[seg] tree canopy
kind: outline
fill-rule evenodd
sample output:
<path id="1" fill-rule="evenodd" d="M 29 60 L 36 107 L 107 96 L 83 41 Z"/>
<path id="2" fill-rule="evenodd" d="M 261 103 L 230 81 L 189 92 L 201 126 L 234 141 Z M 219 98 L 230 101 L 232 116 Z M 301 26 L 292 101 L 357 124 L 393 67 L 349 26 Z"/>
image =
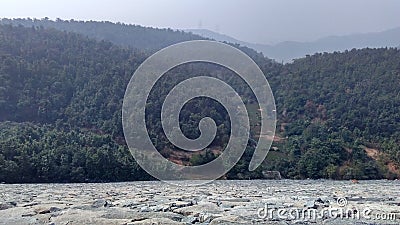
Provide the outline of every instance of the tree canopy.
<path id="1" fill-rule="evenodd" d="M 125 89 L 135 69 L 154 51 L 172 43 L 200 38 L 193 35 L 166 29 L 162 30 L 129 25 L 104 22 L 93 22 L 34 20 L 2 20 L 3 24 L 11 21 L 15 25 L 0 25 L 0 182 L 70 182 L 148 180 L 152 178 L 137 166 L 126 145 L 122 130 L 121 108 Z M 237 46 L 251 56 L 264 72 L 274 92 L 278 116 L 277 137 L 265 163 L 254 172 L 249 172 L 247 167 L 257 140 L 257 118 L 252 118 L 252 137 L 241 160 L 225 177 L 231 179 L 262 178 L 262 170 L 278 170 L 287 178 L 373 179 L 398 177 L 400 128 L 396 126 L 400 120 L 398 109 L 400 105 L 400 50 L 392 48 L 352 50 L 332 53 L 319 53 L 296 60 L 290 64 L 282 65 L 265 58 L 260 54 L 248 48 Z M 219 66 L 200 63 L 178 66 L 167 73 L 157 84 L 147 101 L 147 125 L 153 143 L 163 155 L 179 163 L 194 165 L 205 163 L 217 157 L 226 144 L 230 134 L 230 121 L 225 109 L 218 103 L 206 98 L 198 98 L 188 103 L 181 112 L 180 123 L 184 134 L 192 138 L 199 136 L 198 123 L 205 116 L 213 117 L 218 127 L 217 137 L 205 150 L 197 154 L 182 154 L 166 138 L 161 127 L 160 112 L 164 98 L 174 85 L 192 76 L 205 75 L 221 78 L 237 90 L 250 110 L 251 117 L 257 117 L 257 105 L 253 94 L 242 80 L 231 71 Z"/>

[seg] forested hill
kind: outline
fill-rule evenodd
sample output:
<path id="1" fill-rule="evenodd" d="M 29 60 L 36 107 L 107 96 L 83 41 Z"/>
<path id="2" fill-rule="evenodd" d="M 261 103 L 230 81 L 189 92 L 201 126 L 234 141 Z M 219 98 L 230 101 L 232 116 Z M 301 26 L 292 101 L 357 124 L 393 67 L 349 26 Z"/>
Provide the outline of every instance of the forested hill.
<path id="1" fill-rule="evenodd" d="M 297 60 L 293 63 L 283 66 L 276 76 L 270 79 L 273 88 L 279 114 L 279 128 L 281 137 L 286 137 L 280 146 L 289 157 L 278 160 L 273 168 L 282 171 L 287 177 L 342 178 L 349 179 L 353 177 L 364 178 L 399 177 L 400 159 L 400 102 L 400 50 L 393 48 L 367 49 L 346 51 L 342 53 L 318 54 Z"/>
<path id="2" fill-rule="evenodd" d="M 31 27 L 0 25 L 0 181 L 11 182 L 65 182 L 142 180 L 151 178 L 136 165 L 125 144 L 121 126 L 121 109 L 124 92 L 132 73 L 150 53 L 143 50 L 125 47 L 108 42 L 91 39 L 84 35 L 35 26 Z M 395 178 L 399 162 L 399 114 L 400 54 L 397 49 L 374 49 L 354 50 L 342 53 L 320 54 L 297 60 L 293 64 L 283 65 L 274 63 L 251 50 L 245 49 L 254 58 L 268 77 L 276 99 L 278 114 L 278 137 L 263 167 L 250 174 L 246 167 L 254 146 L 249 143 L 248 150 L 239 164 L 228 173 L 227 178 L 260 178 L 262 169 L 280 170 L 286 178 L 331 178 L 340 179 Z M 198 66 L 179 68 L 170 72 L 163 82 L 159 93 L 150 96 L 148 124 L 150 134 L 161 153 L 185 164 L 200 164 L 215 158 L 229 136 L 229 120 L 222 106 L 202 98 L 182 110 L 184 133 L 191 137 L 198 135 L 197 125 L 200 118 L 211 115 L 218 125 L 217 138 L 202 154 L 175 156 L 172 147 L 161 133 L 159 115 L 162 97 L 173 85 L 185 78 L 197 68 L 210 70 L 218 76 L 231 77 L 229 73 L 218 67 Z M 233 86 L 239 90 L 250 104 L 253 98 L 238 80 L 230 80 Z"/>
<path id="3" fill-rule="evenodd" d="M 46 18 L 40 19 L 19 18 L 11 19 L 4 18 L 0 20 L 0 24 L 18 26 L 22 26 L 30 28 L 34 27 L 53 28 L 62 31 L 73 32 L 100 41 L 108 41 L 119 46 L 132 48 L 138 51 L 152 53 L 170 45 L 185 41 L 196 40 L 203 40 L 208 38 L 186 32 L 169 29 L 162 29 L 129 24 L 108 22 L 109 21 L 90 21 L 64 20 L 58 19 L 54 21 Z M 274 60 L 267 59 L 260 53 L 250 48 L 236 44 L 229 43 L 239 48 L 255 60 L 258 64 L 265 64 L 267 61 L 270 67 Z"/>
<path id="4" fill-rule="evenodd" d="M 144 51 L 115 45 L 107 41 L 98 41 L 79 34 L 40 27 L 31 27 L 0 25 L 0 120 L 1 124 L 0 143 L 0 181 L 13 182 L 49 182 L 120 181 L 150 179 L 135 163 L 125 144 L 121 124 L 121 111 L 123 98 L 126 87 L 134 71 L 149 54 Z M 202 99 L 196 107 L 185 109 L 182 113 L 195 117 L 193 125 L 184 127 L 187 133 L 198 134 L 197 122 L 212 111 L 212 106 L 219 106 Z M 220 106 L 216 116 L 219 125 L 224 125 L 219 130 L 220 138 L 213 143 L 213 147 L 222 147 L 221 141 L 227 139 L 229 124 L 225 112 Z M 153 119 L 148 123 L 154 130 L 149 132 L 159 141 L 155 144 L 168 156 L 169 146 L 161 132 L 159 120 Z M 175 71 L 175 77 L 166 81 L 159 91 L 164 92 L 178 80 L 193 72 L 183 68 L 181 72 Z M 266 66 L 274 64 L 253 51 L 254 60 L 261 62 Z M 159 96 L 153 96 L 148 105 L 161 108 Z M 158 118 L 156 109 L 149 114 L 151 118 Z M 204 160 L 201 155 L 191 163 L 200 163 Z M 214 155 L 207 152 L 210 161 Z"/>
<path id="5" fill-rule="evenodd" d="M 162 29 L 146 27 L 121 23 L 90 21 L 62 20 L 59 19 L 55 21 L 50 20 L 46 18 L 42 19 L 5 19 L 1 19 L 0 23 L 5 24 L 11 24 L 15 26 L 21 25 L 27 27 L 37 27 L 52 28 L 64 31 L 76 32 L 98 40 L 107 40 L 115 44 L 127 46 L 138 49 L 149 51 L 159 50 L 160 49 L 179 42 L 193 40 L 200 40 L 204 39 L 203 37 L 180 31 L 175 31 L 171 29 Z"/>
<path id="6" fill-rule="evenodd" d="M 98 42 L 78 34 L 57 31 L 53 29 L 14 27 L 7 25 L 0 25 L 0 119 L 1 123 L 0 142 L 0 181 L 15 182 L 43 182 L 136 180 L 150 178 L 137 167 L 123 143 L 121 124 L 121 111 L 122 99 L 126 85 L 135 69 L 148 55 L 119 47 L 104 41 Z"/>

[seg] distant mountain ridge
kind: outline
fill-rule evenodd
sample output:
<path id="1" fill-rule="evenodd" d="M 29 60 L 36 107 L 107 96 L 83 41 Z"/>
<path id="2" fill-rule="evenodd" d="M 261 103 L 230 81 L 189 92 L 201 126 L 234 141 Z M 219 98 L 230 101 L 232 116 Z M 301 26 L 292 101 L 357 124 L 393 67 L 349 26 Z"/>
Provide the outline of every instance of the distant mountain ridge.
<path id="1" fill-rule="evenodd" d="M 258 44 L 241 41 L 234 38 L 205 29 L 186 29 L 184 31 L 220 41 L 225 41 L 235 43 L 249 47 L 261 52 L 267 57 L 275 60 L 279 62 L 289 62 L 294 59 L 317 53 L 350 50 L 354 48 L 358 49 L 363 48 L 400 47 L 400 27 L 396 28 L 380 32 L 376 32 L 356 34 L 341 36 L 330 36 L 310 42 L 284 41 L 275 45 Z"/>

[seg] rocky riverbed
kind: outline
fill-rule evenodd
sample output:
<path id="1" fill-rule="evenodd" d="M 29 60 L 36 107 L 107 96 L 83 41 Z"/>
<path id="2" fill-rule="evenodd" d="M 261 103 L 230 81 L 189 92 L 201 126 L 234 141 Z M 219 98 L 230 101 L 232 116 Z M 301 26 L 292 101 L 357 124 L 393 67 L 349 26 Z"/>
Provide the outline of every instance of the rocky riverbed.
<path id="1" fill-rule="evenodd" d="M 348 224 L 400 224 L 400 181 L 362 181 L 355 183 L 348 181 L 307 180 L 300 181 L 286 180 L 253 180 L 251 181 L 216 181 L 205 185 L 194 187 L 175 186 L 160 182 L 142 182 L 91 184 L 0 184 L 0 224 L 115 224 L 257 224 L 329 224 L 333 225 Z"/>

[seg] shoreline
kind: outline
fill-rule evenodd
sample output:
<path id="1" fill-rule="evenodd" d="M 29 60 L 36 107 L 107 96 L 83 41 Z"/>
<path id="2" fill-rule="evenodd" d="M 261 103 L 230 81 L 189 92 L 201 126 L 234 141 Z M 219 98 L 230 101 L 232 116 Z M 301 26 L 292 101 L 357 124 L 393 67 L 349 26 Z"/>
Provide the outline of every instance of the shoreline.
<path id="1" fill-rule="evenodd" d="M 0 203 L 0 224 L 176 224 L 296 224 L 300 221 L 304 224 L 326 224 L 335 225 L 360 223 L 375 224 L 400 224 L 400 182 L 387 180 L 372 180 L 364 181 L 354 184 L 349 181 L 311 180 L 218 180 L 205 185 L 194 187 L 175 186 L 159 181 L 150 181 L 106 183 L 34 184 L 1 184 Z M 366 209 L 370 210 L 371 219 L 363 218 L 332 218 L 328 216 L 316 217 L 315 220 L 302 218 L 279 218 L 278 211 L 303 210 L 319 212 L 335 208 L 360 213 Z M 395 220 L 371 220 L 378 215 L 392 215 L 396 216 Z M 271 212 L 263 218 L 260 214 L 264 211 Z M 345 201 L 346 205 L 339 206 L 339 200 Z"/>

